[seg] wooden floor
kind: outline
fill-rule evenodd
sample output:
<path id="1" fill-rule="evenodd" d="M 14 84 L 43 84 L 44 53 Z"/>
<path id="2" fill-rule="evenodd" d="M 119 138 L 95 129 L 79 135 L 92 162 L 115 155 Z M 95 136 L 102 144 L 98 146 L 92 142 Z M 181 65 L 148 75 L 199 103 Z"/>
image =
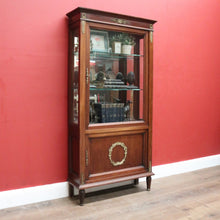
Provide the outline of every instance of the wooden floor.
<path id="1" fill-rule="evenodd" d="M 107 219 L 134 220 L 146 219 L 151 220 L 180 220 L 187 219 L 194 220 L 199 219 L 204 220 L 213 219 L 220 220 L 220 166 L 214 167 L 183 174 L 152 180 L 152 188 L 150 192 L 146 191 L 146 186 L 144 182 L 139 183 L 139 185 L 118 191 L 93 196 L 85 198 L 85 205 L 81 207 L 78 204 L 78 200 L 74 199 L 66 198 L 45 202 L 13 208 L 0 210 L 0 220 L 11 219 L 9 220 L 20 219 L 24 220 L 29 218 L 30 220 L 37 219 L 39 220 L 44 219 L 99 220 Z"/>

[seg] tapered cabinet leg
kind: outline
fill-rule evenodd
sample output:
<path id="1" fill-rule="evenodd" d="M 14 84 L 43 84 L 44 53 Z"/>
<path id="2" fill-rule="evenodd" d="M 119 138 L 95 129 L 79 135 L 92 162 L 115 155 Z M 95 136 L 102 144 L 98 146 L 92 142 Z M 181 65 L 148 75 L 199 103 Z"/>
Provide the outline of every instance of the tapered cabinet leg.
<path id="1" fill-rule="evenodd" d="M 151 185 L 151 178 L 152 180 L 151 176 L 149 176 L 146 178 L 147 190 L 148 191 L 150 191 Z"/>
<path id="2" fill-rule="evenodd" d="M 83 206 L 84 202 L 85 194 L 85 190 L 79 190 L 79 196 L 80 206 Z"/>
<path id="3" fill-rule="evenodd" d="M 70 183 L 69 185 L 69 197 L 73 197 L 74 195 L 74 188 Z"/>
<path id="4" fill-rule="evenodd" d="M 139 183 L 139 179 L 134 179 L 134 185 L 138 185 Z"/>

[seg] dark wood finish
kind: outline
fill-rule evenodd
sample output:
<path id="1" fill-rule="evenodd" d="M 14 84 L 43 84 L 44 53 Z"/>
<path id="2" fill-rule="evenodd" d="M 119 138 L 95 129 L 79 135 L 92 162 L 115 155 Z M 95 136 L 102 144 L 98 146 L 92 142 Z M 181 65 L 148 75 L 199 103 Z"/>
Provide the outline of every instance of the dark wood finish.
<path id="1" fill-rule="evenodd" d="M 145 174 L 142 170 L 142 173 L 134 175 L 131 174 L 127 176 L 124 175 L 123 177 L 112 178 L 108 180 L 102 180 L 104 181 L 99 180 L 95 182 L 91 183 L 87 183 L 79 186 L 79 189 L 86 189 L 95 187 L 102 186 L 110 184 L 122 182 L 130 180 L 133 180 L 139 178 L 150 176 L 154 175 L 154 173 L 150 172 L 145 172 Z"/>
<path id="2" fill-rule="evenodd" d="M 139 179 L 134 179 L 134 185 L 138 185 L 139 183 Z"/>
<path id="3" fill-rule="evenodd" d="M 150 190 L 152 171 L 152 152 L 151 148 L 152 130 L 152 111 L 153 47 L 152 34 L 155 21 L 147 19 L 83 8 L 77 8 L 66 15 L 69 17 L 69 49 L 68 100 L 69 104 L 68 108 L 69 146 L 68 180 L 70 184 L 70 195 L 74 195 L 73 185 L 79 189 L 79 195 L 80 205 L 83 205 L 86 189 L 99 186 L 130 180 L 134 180 L 134 184 L 138 184 L 138 178 L 146 177 L 147 185 L 147 190 Z M 139 93 L 134 92 L 132 105 L 135 119 L 139 118 L 139 108 L 143 108 L 143 120 L 126 121 L 121 123 L 117 122 L 94 124 L 90 124 L 89 111 L 90 113 L 90 88 L 89 84 L 90 80 L 90 29 L 97 29 L 103 31 L 125 32 L 136 36 L 136 45 L 133 51 L 138 55 L 140 48 L 139 39 L 143 39 L 143 68 L 138 56 L 134 58 L 133 63 L 136 79 L 134 84 L 138 86 L 140 83 L 139 71 L 143 71 L 143 104 L 140 100 Z M 118 58 L 118 69 L 126 75 L 129 65 L 126 58 Z M 120 100 L 124 103 L 131 98 L 131 93 L 121 91 L 118 92 Z M 77 91 L 78 119 L 73 118 L 73 108 L 77 106 L 73 92 L 74 87 Z M 74 37 L 79 37 L 79 51 L 75 53 L 74 42 Z M 79 55 L 79 60 L 75 57 Z M 77 70 L 73 68 L 77 66 Z M 78 67 L 75 62 L 78 62 Z"/>
<path id="4" fill-rule="evenodd" d="M 91 159 L 89 170 L 90 170 L 90 174 L 101 173 L 108 171 L 114 171 L 119 169 L 123 169 L 131 167 L 141 166 L 142 164 L 142 154 L 143 138 L 143 134 L 134 134 L 136 135 L 120 136 L 106 137 L 98 138 L 94 138 L 90 139 L 90 161 Z M 111 163 L 106 152 L 108 152 L 109 146 L 110 146 L 117 141 L 125 143 L 128 149 L 126 150 L 128 151 L 125 163 L 120 166 L 113 167 Z M 118 146 L 116 146 L 112 152 L 112 159 L 115 161 L 120 161 L 123 159 L 124 155 L 124 151 L 122 147 Z M 100 163 L 100 161 L 105 161 L 104 163 Z"/>
<path id="5" fill-rule="evenodd" d="M 136 17 L 131 17 L 131 16 L 114 13 L 97 10 L 80 7 L 68 13 L 67 15 L 71 20 L 70 19 L 71 24 L 77 22 L 80 18 L 91 22 L 99 22 L 104 24 L 115 25 L 121 27 L 125 26 L 132 27 L 136 29 L 140 29 L 144 28 L 150 30 L 152 30 L 151 24 L 153 24 L 157 21 Z M 86 17 L 84 16 L 86 13 Z"/>
<path id="6" fill-rule="evenodd" d="M 85 190 L 83 189 L 81 190 L 79 190 L 79 195 L 80 205 L 81 207 L 84 203 L 85 194 Z"/>
<path id="7" fill-rule="evenodd" d="M 152 180 L 151 176 L 147 176 L 149 177 L 146 177 L 147 189 L 147 191 L 150 191 L 151 185 L 151 180 Z"/>
<path id="8" fill-rule="evenodd" d="M 74 188 L 70 183 L 69 185 L 69 196 L 72 197 L 74 196 Z"/>

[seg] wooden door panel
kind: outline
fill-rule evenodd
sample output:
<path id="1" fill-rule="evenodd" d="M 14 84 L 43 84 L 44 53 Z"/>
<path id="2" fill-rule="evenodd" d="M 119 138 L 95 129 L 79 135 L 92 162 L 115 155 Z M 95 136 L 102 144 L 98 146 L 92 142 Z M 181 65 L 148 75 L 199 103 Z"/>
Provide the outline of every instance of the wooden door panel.
<path id="1" fill-rule="evenodd" d="M 89 151 L 89 175 L 93 174 L 102 173 L 110 171 L 114 171 L 132 167 L 140 166 L 143 165 L 144 134 L 136 134 L 134 135 L 120 136 L 100 138 L 91 138 L 89 142 L 90 142 Z"/>

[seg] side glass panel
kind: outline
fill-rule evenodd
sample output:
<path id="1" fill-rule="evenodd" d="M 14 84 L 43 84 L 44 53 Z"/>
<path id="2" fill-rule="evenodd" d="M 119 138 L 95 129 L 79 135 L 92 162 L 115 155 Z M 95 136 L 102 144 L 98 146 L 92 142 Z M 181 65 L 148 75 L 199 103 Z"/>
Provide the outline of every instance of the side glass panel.
<path id="1" fill-rule="evenodd" d="M 135 35 L 123 32 L 103 31 L 91 29 L 90 36 L 90 84 L 89 89 L 90 93 L 89 98 L 90 103 L 89 118 L 90 124 L 98 123 L 121 122 L 140 120 L 143 120 L 143 61 L 144 57 L 143 48 L 143 36 L 139 35 Z"/>
<path id="2" fill-rule="evenodd" d="M 79 98 L 78 94 L 79 84 L 79 41 L 78 32 L 75 32 L 73 36 L 73 63 L 71 69 L 72 67 L 72 74 L 73 78 L 72 85 L 72 101 L 73 105 L 72 110 L 73 111 L 72 114 L 73 122 L 74 124 L 78 124 L 78 120 L 79 114 L 78 116 L 79 108 Z"/>

